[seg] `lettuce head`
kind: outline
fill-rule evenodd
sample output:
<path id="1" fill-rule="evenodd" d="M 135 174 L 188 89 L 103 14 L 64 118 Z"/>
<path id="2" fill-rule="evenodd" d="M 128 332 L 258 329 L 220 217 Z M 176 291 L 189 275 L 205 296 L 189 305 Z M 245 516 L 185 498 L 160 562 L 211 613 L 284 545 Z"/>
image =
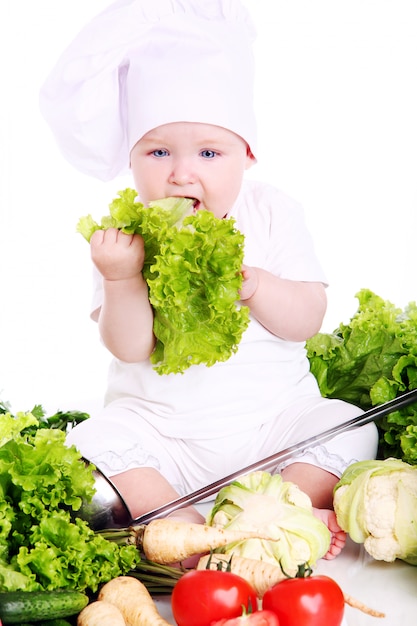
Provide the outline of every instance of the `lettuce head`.
<path id="1" fill-rule="evenodd" d="M 12 414 L 0 412 L 0 431 L 2 435 L 0 449 L 0 592 L 71 589 L 96 591 L 101 584 L 132 569 L 140 558 L 135 546 L 119 546 L 96 533 L 77 514 L 83 503 L 91 501 L 95 491 L 95 482 L 91 465 L 86 465 L 77 449 L 66 445 L 66 432 L 58 428 L 45 428 L 40 426 L 38 418 L 32 412 Z"/>
<path id="2" fill-rule="evenodd" d="M 417 304 L 411 301 L 403 310 L 368 289 L 362 289 L 356 296 L 359 302 L 358 309 L 347 323 L 341 324 L 331 333 L 319 333 L 307 341 L 307 352 L 312 372 L 316 378 L 323 396 L 345 400 L 365 410 L 381 404 L 417 387 Z M 396 457 L 410 464 L 417 464 L 417 403 L 393 412 L 377 422 L 380 435 L 378 458 Z"/>
<path id="3" fill-rule="evenodd" d="M 89 241 L 95 230 L 113 227 L 128 233 L 138 233 L 144 238 L 145 258 L 143 273 L 149 289 L 149 299 L 154 311 L 154 332 L 157 342 L 151 358 L 155 370 L 160 374 L 181 373 L 194 364 L 212 365 L 217 362 L 229 359 L 236 350 L 249 321 L 249 307 L 239 305 L 239 292 L 242 282 L 241 269 L 243 261 L 244 236 L 237 230 L 233 219 L 218 219 L 210 212 L 205 210 L 193 211 L 193 200 L 185 198 L 167 198 L 151 203 L 146 207 L 136 200 L 136 191 L 128 188 L 118 194 L 109 207 L 109 215 L 104 216 L 99 224 L 89 215 L 80 219 L 76 229 Z"/>

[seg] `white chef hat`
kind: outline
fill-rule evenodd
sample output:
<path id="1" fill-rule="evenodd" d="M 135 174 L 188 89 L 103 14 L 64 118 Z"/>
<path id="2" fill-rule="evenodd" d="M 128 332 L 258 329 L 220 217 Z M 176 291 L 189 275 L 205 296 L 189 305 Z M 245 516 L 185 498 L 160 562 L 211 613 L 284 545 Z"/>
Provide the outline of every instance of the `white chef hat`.
<path id="1" fill-rule="evenodd" d="M 160 125 L 178 121 L 207 123 L 227 128 L 242 137 L 256 155 L 256 126 L 253 108 L 253 61 L 252 46 L 254 30 L 247 11 L 238 0 L 118 0 L 101 13 L 86 26 L 64 52 L 42 87 L 40 95 L 41 112 L 50 126 L 61 150 L 69 162 L 79 170 L 102 180 L 109 180 L 128 171 L 130 150 L 146 132 Z"/>

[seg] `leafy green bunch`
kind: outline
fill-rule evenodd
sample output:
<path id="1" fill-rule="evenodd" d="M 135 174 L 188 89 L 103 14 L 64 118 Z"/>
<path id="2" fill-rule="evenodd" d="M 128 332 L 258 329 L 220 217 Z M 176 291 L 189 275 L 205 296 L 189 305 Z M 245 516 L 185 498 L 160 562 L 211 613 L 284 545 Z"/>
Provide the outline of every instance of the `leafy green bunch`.
<path id="1" fill-rule="evenodd" d="M 158 374 L 181 373 L 194 364 L 204 364 L 210 366 L 219 361 L 226 361 L 236 350 L 249 320 L 249 308 L 237 304 L 242 281 L 241 270 L 243 259 L 244 236 L 235 228 L 233 219 L 218 219 L 210 212 L 205 210 L 193 211 L 193 201 L 186 198 L 167 198 L 150 204 L 147 208 L 136 200 L 136 191 L 128 188 L 118 194 L 109 207 L 109 215 L 104 216 L 99 224 L 89 215 L 79 220 L 77 229 L 89 242 L 93 233 L 98 229 L 117 228 L 129 234 L 136 233 L 144 237 L 145 259 L 143 274 L 149 289 L 149 298 L 154 311 L 154 332 L 157 342 L 151 360 Z"/>
<path id="2" fill-rule="evenodd" d="M 140 558 L 134 546 L 118 546 L 95 533 L 86 522 L 76 516 L 83 502 L 91 500 L 95 491 L 92 467 L 85 464 L 76 448 L 65 446 L 65 432 L 60 428 L 42 427 L 38 418 L 31 412 L 13 414 L 0 410 L 0 591 L 72 589 L 97 591 L 99 584 L 130 570 Z"/>
<path id="3" fill-rule="evenodd" d="M 417 388 L 417 306 L 413 301 L 402 310 L 367 289 L 362 289 L 357 295 L 360 306 L 347 324 L 342 324 L 332 333 L 319 333 L 306 342 L 312 372 L 316 376 L 322 395 L 332 398 L 337 398 L 353 403 L 365 410 L 390 400 L 407 391 Z M 411 464 L 417 464 L 417 403 L 391 413 L 377 422 L 380 433 L 380 446 L 378 456 L 382 458 L 395 457 Z"/>

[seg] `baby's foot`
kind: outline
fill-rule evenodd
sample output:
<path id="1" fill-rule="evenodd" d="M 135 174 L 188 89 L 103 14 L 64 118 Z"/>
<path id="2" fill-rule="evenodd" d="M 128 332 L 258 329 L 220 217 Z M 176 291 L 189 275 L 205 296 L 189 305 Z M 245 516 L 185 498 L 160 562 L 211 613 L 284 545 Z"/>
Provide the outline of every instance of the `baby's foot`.
<path id="1" fill-rule="evenodd" d="M 346 542 L 346 534 L 340 527 L 337 522 L 336 516 L 333 510 L 313 508 L 313 512 L 316 517 L 326 524 L 331 534 L 331 543 L 328 551 L 323 558 L 330 560 L 338 556 L 344 547 Z"/>

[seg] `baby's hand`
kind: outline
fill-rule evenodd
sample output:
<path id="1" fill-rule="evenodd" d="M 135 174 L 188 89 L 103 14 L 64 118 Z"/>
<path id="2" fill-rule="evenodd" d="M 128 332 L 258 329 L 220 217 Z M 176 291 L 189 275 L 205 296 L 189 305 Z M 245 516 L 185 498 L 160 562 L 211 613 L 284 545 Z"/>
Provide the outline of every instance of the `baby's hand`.
<path id="1" fill-rule="evenodd" d="M 243 265 L 242 268 L 242 272 L 243 282 L 240 291 L 240 298 L 242 301 L 251 298 L 254 294 L 258 286 L 258 275 L 255 268 Z"/>
<path id="2" fill-rule="evenodd" d="M 140 274 L 143 268 L 145 254 L 143 238 L 138 234 L 129 235 L 114 228 L 104 230 L 96 230 L 90 240 L 91 256 L 94 263 L 104 279 L 111 281 L 124 280 L 132 278 Z"/>

